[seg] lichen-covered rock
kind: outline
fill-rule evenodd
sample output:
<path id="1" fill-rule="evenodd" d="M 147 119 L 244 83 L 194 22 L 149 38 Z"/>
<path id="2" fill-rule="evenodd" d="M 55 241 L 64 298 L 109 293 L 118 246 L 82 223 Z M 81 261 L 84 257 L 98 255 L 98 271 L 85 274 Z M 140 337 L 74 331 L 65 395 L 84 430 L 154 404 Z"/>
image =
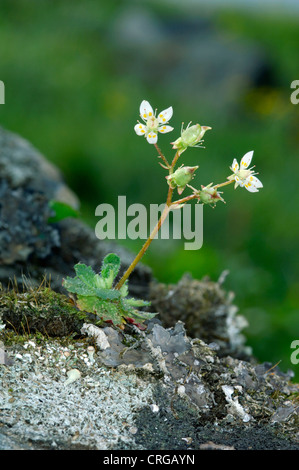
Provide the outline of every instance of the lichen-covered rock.
<path id="1" fill-rule="evenodd" d="M 48 224 L 48 219 L 51 214 L 47 199 L 43 193 L 25 188 L 20 187 L 15 189 L 10 188 L 6 180 L 0 179 L 0 264 L 5 265 L 11 265 L 17 262 L 25 262 L 33 253 L 35 257 L 43 259 L 50 255 L 53 250 L 60 245 L 59 233 L 55 226 Z"/>
<path id="2" fill-rule="evenodd" d="M 98 352 L 101 363 L 107 366 L 130 371 L 135 370 L 137 374 L 151 373 L 160 378 L 160 386 L 164 385 L 164 399 L 169 400 L 168 407 L 172 403 L 172 413 L 177 414 L 174 402 L 182 403 L 197 416 L 200 426 L 211 424 L 225 428 L 231 426 L 245 429 L 254 428 L 262 423 L 267 432 L 277 431 L 286 435 L 299 443 L 298 423 L 299 419 L 298 401 L 299 385 L 291 383 L 293 372 L 283 373 L 270 364 L 243 361 L 229 356 L 220 358 L 214 349 L 201 340 L 188 337 L 182 323 L 178 322 L 174 327 L 166 329 L 155 320 L 150 320 L 147 332 L 138 332 L 140 341 L 128 347 L 124 343 L 125 334 L 121 332 L 111 335 L 110 328 L 104 328 L 110 347 Z M 165 403 L 156 403 L 161 408 L 165 408 Z"/>
<path id="3" fill-rule="evenodd" d="M 12 438 L 12 444 L 21 438 L 25 449 L 31 441 L 33 448 L 58 449 L 129 449 L 162 450 L 219 448 L 224 445 L 239 449 L 299 449 L 298 418 L 298 386 L 290 382 L 291 374 L 284 374 L 269 364 L 250 363 L 229 357 L 219 358 L 215 351 L 201 340 L 188 337 L 181 322 L 172 328 L 166 329 L 156 321 L 150 321 L 147 332 L 141 332 L 133 326 L 126 332 L 107 327 L 101 330 L 106 337 L 105 346 L 95 354 L 92 361 L 87 353 L 88 345 L 94 338 L 87 324 L 84 328 L 85 339 L 60 342 L 56 339 L 32 339 L 7 346 L 7 354 L 13 361 L 12 365 L 0 367 L 0 447 L 2 433 L 7 447 L 7 432 Z M 64 387 L 67 371 L 75 368 L 80 372 L 76 381 Z"/>
<path id="4" fill-rule="evenodd" d="M 152 303 L 152 308 L 159 312 L 163 325 L 167 327 L 173 327 L 178 320 L 183 322 L 189 336 L 193 338 L 199 338 L 203 340 L 207 343 L 214 343 L 218 350 L 218 355 L 223 356 L 230 355 L 241 358 L 248 358 L 251 354 L 251 350 L 245 344 L 245 337 L 241 332 L 247 325 L 247 320 L 242 316 L 237 314 L 238 308 L 232 303 L 234 298 L 233 293 L 225 291 L 222 287 L 222 280 L 214 282 L 207 278 L 200 280 L 193 279 L 188 275 L 184 275 L 180 281 L 176 284 L 151 283 L 150 290 L 150 299 Z"/>

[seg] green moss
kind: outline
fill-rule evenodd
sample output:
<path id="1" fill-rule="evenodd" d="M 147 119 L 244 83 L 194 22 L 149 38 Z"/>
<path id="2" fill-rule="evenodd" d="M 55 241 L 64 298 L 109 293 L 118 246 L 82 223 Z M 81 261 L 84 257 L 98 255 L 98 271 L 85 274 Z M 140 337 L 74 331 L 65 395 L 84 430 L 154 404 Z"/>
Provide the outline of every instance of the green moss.
<path id="1" fill-rule="evenodd" d="M 55 292 L 48 287 L 40 287 L 37 289 L 29 289 L 20 293 L 14 289 L 0 290 L 0 316 L 3 322 L 6 326 L 6 330 L 12 330 L 20 336 L 25 336 L 28 340 L 28 335 L 41 333 L 42 335 L 59 337 L 66 336 L 73 334 L 79 334 L 83 324 L 87 319 L 87 315 L 74 307 L 66 296 Z"/>

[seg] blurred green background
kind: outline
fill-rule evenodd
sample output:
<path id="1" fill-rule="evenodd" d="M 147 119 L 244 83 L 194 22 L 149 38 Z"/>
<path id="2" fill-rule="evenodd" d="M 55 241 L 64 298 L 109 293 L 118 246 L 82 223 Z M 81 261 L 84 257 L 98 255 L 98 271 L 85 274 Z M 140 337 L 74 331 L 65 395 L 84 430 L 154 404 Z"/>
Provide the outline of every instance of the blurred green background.
<path id="1" fill-rule="evenodd" d="M 299 77 L 298 49 L 299 39 L 299 11 L 265 8 L 239 9 L 235 7 L 218 8 L 214 2 L 136 1 L 108 1 L 0 0 L 1 33 L 0 79 L 5 83 L 5 104 L 0 107 L 1 125 L 25 137 L 61 169 L 69 186 L 77 193 L 82 202 L 81 212 L 84 220 L 94 228 L 98 220 L 94 214 L 96 206 L 105 202 L 117 206 L 117 195 L 127 195 L 127 205 L 137 202 L 146 205 L 164 202 L 167 190 L 164 171 L 157 163 L 155 149 L 133 131 L 139 112 L 140 102 L 146 98 L 158 111 L 172 105 L 175 112 L 170 124 L 176 128 L 171 134 L 160 137 L 159 144 L 167 156 L 172 157 L 170 142 L 179 136 L 182 122 L 197 122 L 214 128 L 205 135 L 205 149 L 191 149 L 182 156 L 182 164 L 201 165 L 193 182 L 194 186 L 225 181 L 234 156 L 239 160 L 248 150 L 254 150 L 254 160 L 265 188 L 257 194 L 251 194 L 244 189 L 223 188 L 226 204 L 219 203 L 215 209 L 204 207 L 204 245 L 199 251 L 183 251 L 183 241 L 170 242 L 155 240 L 143 261 L 152 268 L 156 278 L 164 282 L 177 282 L 186 270 L 198 279 L 208 274 L 216 281 L 224 269 L 231 271 L 223 286 L 236 294 L 235 302 L 250 324 L 245 333 L 255 355 L 261 360 L 279 362 L 283 371 L 293 369 L 299 379 L 298 367 L 290 362 L 290 343 L 299 337 L 299 265 L 298 181 L 299 161 L 299 107 L 290 102 L 290 83 Z M 121 243 L 137 253 L 143 241 L 122 240 Z"/>

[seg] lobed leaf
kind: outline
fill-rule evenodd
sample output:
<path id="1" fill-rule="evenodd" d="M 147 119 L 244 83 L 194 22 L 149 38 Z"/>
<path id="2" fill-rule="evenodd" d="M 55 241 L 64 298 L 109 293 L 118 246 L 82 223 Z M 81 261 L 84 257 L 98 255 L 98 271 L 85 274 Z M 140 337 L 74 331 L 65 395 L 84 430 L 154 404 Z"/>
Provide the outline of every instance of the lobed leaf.
<path id="1" fill-rule="evenodd" d="M 109 285 L 110 288 L 112 285 L 113 280 L 114 280 L 118 273 L 120 268 L 120 260 L 119 256 L 113 253 L 109 253 L 111 254 L 106 255 L 104 259 L 102 264 L 101 275 L 105 280 L 108 280 L 111 285 Z"/>
<path id="2" fill-rule="evenodd" d="M 74 278 L 67 277 L 63 283 L 64 287 L 70 292 L 75 293 L 78 295 L 92 296 L 96 296 L 102 299 L 106 299 L 114 300 L 120 298 L 121 293 L 117 290 L 113 289 L 102 288 L 98 287 L 99 284 L 98 279 L 98 275 L 94 273 L 93 269 L 89 266 L 85 266 L 87 265 L 80 263 L 75 265 L 74 269 L 75 269 L 77 276 Z"/>
<path id="3" fill-rule="evenodd" d="M 137 320 L 140 322 L 151 319 L 158 314 L 156 313 L 139 311 L 135 309 L 133 315 L 131 312 L 129 316 L 135 320 Z"/>
<path id="4" fill-rule="evenodd" d="M 123 321 L 120 311 L 117 305 L 108 300 L 102 300 L 95 296 L 88 297 L 79 295 L 77 301 L 77 305 L 79 309 L 88 312 L 95 314 L 101 318 L 105 321 L 112 321 L 116 325 L 120 325 Z"/>
<path id="5" fill-rule="evenodd" d="M 127 321 L 135 324 L 142 329 L 141 323 L 154 317 L 157 313 L 144 312 L 138 311 L 136 307 L 150 306 L 150 302 L 132 298 L 126 298 L 128 291 L 128 286 L 127 281 L 120 290 L 112 289 L 112 284 L 120 269 L 120 259 L 117 255 L 110 253 L 104 258 L 100 275 L 95 273 L 91 267 L 81 263 L 76 264 L 74 268 L 76 273 L 74 278 L 67 277 L 63 282 L 64 287 L 70 292 L 76 294 L 76 304 L 79 309 L 96 315 L 104 321 L 109 321 L 116 325 L 120 326 Z"/>
<path id="6" fill-rule="evenodd" d="M 149 306 L 151 303 L 149 301 L 145 301 L 140 299 L 128 298 L 130 299 L 126 299 L 126 303 L 130 305 L 130 306 L 137 307 Z"/>

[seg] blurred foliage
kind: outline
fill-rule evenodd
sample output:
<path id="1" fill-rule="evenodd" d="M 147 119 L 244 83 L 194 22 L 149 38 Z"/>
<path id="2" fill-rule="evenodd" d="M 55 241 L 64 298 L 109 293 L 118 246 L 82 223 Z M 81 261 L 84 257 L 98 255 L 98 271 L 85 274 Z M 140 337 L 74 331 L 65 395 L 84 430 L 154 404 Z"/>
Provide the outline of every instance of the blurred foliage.
<path id="1" fill-rule="evenodd" d="M 1 79 L 5 84 L 5 105 L 0 107 L 2 125 L 26 138 L 61 169 L 69 186 L 78 194 L 82 202 L 81 214 L 93 228 L 97 221 L 93 213 L 97 205 L 104 202 L 117 206 L 117 195 L 127 195 L 127 205 L 137 202 L 147 205 L 164 202 L 167 189 L 163 171 L 157 163 L 155 150 L 133 132 L 142 99 L 147 99 L 160 110 L 172 105 L 175 111 L 171 123 L 176 130 L 158 141 L 164 152 L 171 156 L 169 143 L 180 135 L 181 122 L 197 122 L 214 128 L 205 137 L 205 149 L 191 149 L 184 154 L 184 164 L 200 166 L 194 185 L 225 181 L 234 156 L 239 160 L 246 151 L 255 150 L 254 161 L 265 188 L 256 195 L 241 189 L 225 188 L 223 196 L 228 204 L 218 204 L 215 209 L 204 207 L 204 245 L 200 251 L 183 251 L 183 241 L 170 242 L 155 240 L 144 259 L 160 281 L 176 282 L 186 270 L 198 279 L 207 274 L 216 280 L 224 269 L 231 271 L 224 285 L 236 293 L 236 303 L 250 324 L 246 334 L 256 356 L 261 360 L 280 361 L 282 370 L 297 368 L 290 363 L 290 343 L 299 336 L 299 253 L 298 194 L 299 148 L 299 108 L 290 103 L 290 83 L 298 78 L 298 50 L 299 36 L 298 19 L 225 10 L 214 11 L 211 18 L 202 10 L 171 8 L 157 2 L 145 2 L 152 15 L 156 15 L 163 22 L 171 18 L 178 22 L 182 17 L 206 15 L 212 21 L 216 31 L 243 41 L 251 41 L 263 51 L 271 70 L 271 74 L 250 85 L 239 98 L 238 106 L 223 113 L 217 113 L 217 88 L 212 108 L 186 100 L 184 87 L 169 88 L 151 67 L 146 80 L 138 74 L 138 64 L 142 57 L 142 47 L 129 67 L 125 67 L 127 57 L 123 50 L 117 48 L 113 40 L 118 31 L 115 17 L 127 7 L 134 7 L 134 1 L 96 1 L 2 0 L 0 5 L 1 25 Z M 120 241 L 137 253 L 143 241 Z"/>

